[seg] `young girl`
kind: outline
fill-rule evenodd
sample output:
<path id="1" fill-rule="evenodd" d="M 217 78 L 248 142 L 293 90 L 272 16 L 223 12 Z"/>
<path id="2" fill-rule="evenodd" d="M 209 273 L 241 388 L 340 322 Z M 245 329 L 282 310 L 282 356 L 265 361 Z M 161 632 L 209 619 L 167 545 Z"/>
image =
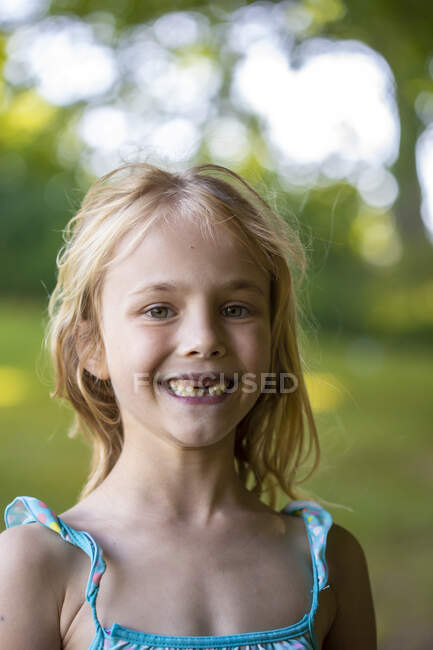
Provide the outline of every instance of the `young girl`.
<path id="1" fill-rule="evenodd" d="M 297 487 L 299 470 L 313 453 L 315 470 L 318 460 L 318 439 L 302 373 L 296 330 L 295 273 L 304 271 L 305 257 L 299 239 L 243 179 L 222 167 L 206 165 L 175 174 L 144 163 L 128 164 L 100 179 L 86 195 L 80 210 L 67 226 L 64 246 L 58 257 L 58 282 L 50 300 L 47 336 L 57 377 L 54 395 L 69 400 L 76 412 L 75 432 L 84 431 L 93 446 L 91 473 L 76 505 L 58 516 L 38 497 L 17 496 L 5 510 L 6 531 L 0 535 L 0 647 L 27 650 L 227 648 L 374 650 L 376 646 L 375 620 L 365 555 L 358 541 L 345 529 L 333 523 L 330 514 Z M 277 486 L 291 499 L 281 511 L 274 509 Z"/>

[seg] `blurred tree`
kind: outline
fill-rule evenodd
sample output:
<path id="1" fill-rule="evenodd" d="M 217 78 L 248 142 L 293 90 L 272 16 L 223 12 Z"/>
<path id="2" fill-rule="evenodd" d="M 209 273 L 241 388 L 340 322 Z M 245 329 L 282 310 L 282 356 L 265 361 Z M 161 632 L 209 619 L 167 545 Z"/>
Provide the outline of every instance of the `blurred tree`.
<path id="1" fill-rule="evenodd" d="M 428 64 L 432 54 L 431 26 L 433 22 L 433 4 L 428 0 L 421 0 L 411 10 L 405 0 L 345 0 L 344 4 L 337 0 L 304 0 L 299 3 L 312 13 L 313 20 L 309 30 L 303 33 L 303 39 L 312 35 L 331 36 L 341 39 L 354 39 L 364 42 L 383 55 L 390 65 L 396 80 L 396 89 L 402 128 L 401 133 L 400 155 L 394 167 L 400 188 L 400 194 L 395 207 L 396 216 L 405 236 L 419 240 L 424 237 L 424 229 L 420 215 L 420 193 L 415 164 L 415 143 L 424 127 L 414 109 L 415 99 L 422 90 L 433 93 L 433 79 L 428 70 Z M 195 9 L 204 12 L 215 23 L 220 22 L 221 16 L 241 6 L 253 4 L 250 0 L 228 2 L 223 0 L 210 3 L 197 0 L 151 0 L 144 3 L 139 0 L 129 0 L 119 3 L 102 0 L 52 0 L 50 14 L 70 12 L 85 18 L 87 14 L 97 11 L 109 11 L 115 16 L 118 29 L 150 21 L 170 11 Z M 278 4 L 275 0 L 264 4 Z"/>
<path id="2" fill-rule="evenodd" d="M 344 19 L 326 24 L 322 33 L 339 38 L 361 40 L 382 54 L 391 66 L 396 82 L 396 90 L 401 126 L 400 155 L 394 166 L 394 171 L 398 180 L 400 191 L 394 210 L 404 236 L 416 240 L 421 244 L 424 234 L 424 229 L 420 215 L 420 192 L 415 163 L 415 144 L 424 127 L 415 110 L 415 100 L 421 91 L 433 92 L 433 80 L 428 68 L 433 52 L 432 30 L 433 18 L 433 2 L 422 1 L 411 7 L 403 0 L 346 0 L 347 12 Z"/>
<path id="3" fill-rule="evenodd" d="M 373 264 L 359 253 L 363 250 L 362 212 L 363 203 L 356 189 L 342 181 L 294 193 L 281 174 L 263 167 L 262 160 L 270 153 L 261 121 L 252 111 L 241 109 L 233 103 L 230 93 L 231 73 L 237 57 L 234 53 L 218 51 L 218 38 L 199 44 L 222 74 L 222 83 L 213 103 L 221 113 L 228 108 L 245 126 L 251 146 L 249 156 L 237 165 L 236 169 L 262 188 L 264 194 L 300 231 L 311 258 L 312 272 L 308 282 L 314 309 L 322 326 L 334 328 L 343 327 L 358 330 L 384 327 L 386 316 L 379 322 L 370 315 L 379 312 L 371 303 L 373 295 L 386 296 L 398 285 L 408 292 L 414 287 L 424 287 L 431 276 L 428 266 L 432 253 L 420 215 L 420 192 L 414 161 L 415 142 L 424 127 L 413 106 L 420 91 L 433 92 L 433 81 L 428 69 L 431 46 L 429 30 L 433 17 L 433 6 L 425 0 L 410 11 L 404 1 L 302 0 L 287 5 L 300 7 L 310 15 L 309 27 L 292 35 L 295 45 L 315 35 L 340 40 L 352 39 L 364 42 L 385 57 L 394 73 L 401 126 L 400 155 L 393 169 L 401 191 L 393 210 L 403 242 L 403 255 L 399 263 Z M 0 275 L 0 293 L 44 295 L 54 286 L 55 254 L 62 242 L 61 231 L 91 180 L 91 175 L 79 164 L 85 148 L 75 132 L 75 126 L 86 107 L 113 101 L 120 85 L 91 99 L 73 102 L 67 106 L 54 106 L 39 96 L 30 81 L 19 83 L 3 82 L 0 87 L 0 246 L 5 272 Z M 112 16 L 113 32 L 110 44 L 115 48 L 127 28 L 147 23 L 168 12 L 192 9 L 206 16 L 215 34 L 227 31 L 230 17 L 237 8 L 256 3 L 271 9 L 276 2 L 259 3 L 222 0 L 212 2 L 163 0 L 143 2 L 139 0 L 52 0 L 49 11 L 52 16 L 65 15 L 92 22 L 98 14 Z M 430 308 L 426 304 L 424 316 L 410 320 L 410 331 L 432 331 Z M 204 162 L 212 157 L 203 141 L 192 163 Z M 6 61 L 5 46 L 9 35 L 6 30 L 0 41 L 0 65 Z M 173 50 L 175 56 L 186 57 L 188 49 Z M 128 100 L 131 89 L 126 83 L 121 91 Z M 381 224 L 385 229 L 390 218 L 384 213 Z"/>

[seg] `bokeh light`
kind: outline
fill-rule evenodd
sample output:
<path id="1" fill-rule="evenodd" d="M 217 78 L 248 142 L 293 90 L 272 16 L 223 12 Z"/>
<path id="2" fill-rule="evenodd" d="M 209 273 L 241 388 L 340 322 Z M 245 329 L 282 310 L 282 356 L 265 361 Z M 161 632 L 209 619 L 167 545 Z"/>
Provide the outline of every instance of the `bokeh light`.
<path id="1" fill-rule="evenodd" d="M 416 147 L 416 160 L 418 176 L 422 194 L 421 215 L 425 224 L 430 239 L 433 244 L 433 122 L 422 134 L 419 138 Z"/>
<path id="2" fill-rule="evenodd" d="M 22 403 L 27 397 L 29 390 L 29 381 L 26 371 L 14 367 L 4 366 L 0 366 L 0 407 L 11 407 Z"/>
<path id="3" fill-rule="evenodd" d="M 308 393 L 312 408 L 314 412 L 319 413 L 331 411 L 335 410 L 342 402 L 344 398 L 342 384 L 334 374 L 323 372 L 311 372 L 305 374 L 305 380 Z"/>
<path id="4" fill-rule="evenodd" d="M 18 29 L 7 42 L 8 58 L 4 71 L 6 79 L 12 83 L 33 83 L 40 94 L 53 104 L 64 105 L 99 95 L 109 90 L 115 81 L 117 74 L 115 58 L 111 49 L 96 42 L 91 26 L 66 16 L 56 16 L 43 19 L 38 23 Z"/>
<path id="5" fill-rule="evenodd" d="M 280 155 L 286 173 L 293 166 L 295 174 L 299 175 L 299 166 L 320 166 L 338 157 L 338 177 L 347 178 L 357 184 L 355 173 L 365 174 L 365 167 L 379 168 L 390 165 L 396 160 L 399 144 L 399 123 L 389 67 L 378 54 L 361 43 L 351 42 L 333 42 L 322 39 L 312 39 L 304 44 L 293 65 L 290 55 L 274 42 L 264 39 L 250 46 L 235 69 L 232 92 L 234 101 L 242 108 L 253 110 L 261 116 L 269 140 Z M 397 196 L 396 185 L 383 173 L 389 186 L 381 191 L 391 201 Z M 337 176 L 335 164 L 331 168 L 331 176 L 334 180 Z M 378 197 L 377 193 L 371 197 L 373 205 L 377 205 Z M 324 167 L 325 174 L 329 169 L 329 164 Z"/>

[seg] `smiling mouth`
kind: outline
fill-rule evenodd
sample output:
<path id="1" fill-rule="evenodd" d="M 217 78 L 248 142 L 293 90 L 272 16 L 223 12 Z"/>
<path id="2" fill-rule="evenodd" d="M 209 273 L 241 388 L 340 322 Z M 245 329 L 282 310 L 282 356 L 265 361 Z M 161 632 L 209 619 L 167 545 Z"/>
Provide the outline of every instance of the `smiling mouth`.
<path id="1" fill-rule="evenodd" d="M 234 385 L 234 381 L 231 379 L 227 379 L 220 381 L 215 381 L 211 382 L 205 379 L 202 383 L 192 380 L 187 380 L 176 378 L 171 379 L 159 382 L 159 384 L 167 389 L 171 393 L 179 397 L 192 397 L 215 396 L 219 396 L 230 392 Z"/>

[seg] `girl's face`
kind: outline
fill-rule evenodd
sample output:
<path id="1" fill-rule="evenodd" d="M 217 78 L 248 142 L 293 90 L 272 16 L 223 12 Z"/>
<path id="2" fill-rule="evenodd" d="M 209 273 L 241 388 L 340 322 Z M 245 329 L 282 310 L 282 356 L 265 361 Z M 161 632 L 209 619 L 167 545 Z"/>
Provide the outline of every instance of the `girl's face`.
<path id="1" fill-rule="evenodd" d="M 226 230 L 216 225 L 214 240 L 203 238 L 198 225 L 186 220 L 180 224 L 153 225 L 142 241 L 128 257 L 114 264 L 105 277 L 102 293 L 102 331 L 105 350 L 104 370 L 110 377 L 120 409 L 126 441 L 131 434 L 144 442 L 150 434 L 182 448 L 208 446 L 225 439 L 251 409 L 260 395 L 261 374 L 270 371 L 270 276 L 255 263 L 252 255 Z M 228 394 L 219 402 L 193 401 L 176 396 L 157 382 L 157 378 L 210 372 L 227 377 L 238 376 L 238 389 Z M 257 390 L 243 390 L 242 378 L 246 373 L 253 373 Z M 115 252 L 121 253 L 129 241 L 127 237 Z"/>

